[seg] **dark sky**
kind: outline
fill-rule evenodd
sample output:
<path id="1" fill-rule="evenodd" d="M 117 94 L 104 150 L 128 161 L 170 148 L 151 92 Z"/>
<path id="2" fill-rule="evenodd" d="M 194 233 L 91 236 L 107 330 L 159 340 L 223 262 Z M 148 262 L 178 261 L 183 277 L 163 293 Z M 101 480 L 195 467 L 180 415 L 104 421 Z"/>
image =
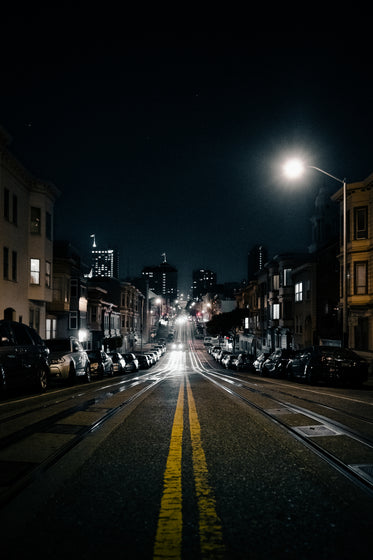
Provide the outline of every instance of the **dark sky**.
<path id="1" fill-rule="evenodd" d="M 132 33 L 124 35 L 119 25 L 98 20 L 72 22 L 33 13 L 22 19 L 3 16 L 0 26 L 2 42 L 8 45 L 1 62 L 0 123 L 12 136 L 11 151 L 38 177 L 52 182 L 63 192 L 55 207 L 55 238 L 69 239 L 87 258 L 91 244 L 90 234 L 95 233 L 98 246 L 120 248 L 121 275 L 139 275 L 144 265 L 158 264 L 164 251 L 169 262 L 178 268 L 182 290 L 190 286 L 192 269 L 204 267 L 216 270 L 219 282 L 245 279 L 247 251 L 256 243 L 267 245 L 270 256 L 280 252 L 308 250 L 313 199 L 322 185 L 332 194 L 340 185 L 313 170 L 300 182 L 290 184 L 281 177 L 281 164 L 287 155 L 301 154 L 308 162 L 350 182 L 362 180 L 373 171 L 372 134 L 373 129 L 371 47 L 340 41 L 337 35 L 311 33 L 307 36 L 251 35 L 237 39 L 231 34 Z"/>

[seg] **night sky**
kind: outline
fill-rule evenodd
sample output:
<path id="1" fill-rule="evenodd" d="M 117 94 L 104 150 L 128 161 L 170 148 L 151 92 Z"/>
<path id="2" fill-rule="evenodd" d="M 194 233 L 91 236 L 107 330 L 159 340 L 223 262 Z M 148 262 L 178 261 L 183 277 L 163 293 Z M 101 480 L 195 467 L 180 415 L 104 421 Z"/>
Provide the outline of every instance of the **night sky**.
<path id="1" fill-rule="evenodd" d="M 168 262 L 178 268 L 180 289 L 190 287 L 192 269 L 207 267 L 217 272 L 219 282 L 243 280 L 247 273 L 247 252 L 258 242 L 267 246 L 270 257 L 280 252 L 306 251 L 311 240 L 310 219 L 316 194 L 323 185 L 331 195 L 340 185 L 313 170 L 301 181 L 291 184 L 281 176 L 281 164 L 288 155 L 300 154 L 308 162 L 350 182 L 362 180 L 373 171 L 372 142 L 373 124 L 371 54 L 363 43 L 341 42 L 337 34 L 316 34 L 283 38 L 274 34 L 234 38 L 234 34 L 148 34 L 124 34 L 114 22 L 86 22 L 55 19 L 32 14 L 22 20 L 4 15 L 0 24 L 2 43 L 8 46 L 1 62 L 0 123 L 13 138 L 10 149 L 35 176 L 52 182 L 63 192 L 55 207 L 55 239 L 69 239 L 87 261 L 93 232 L 98 246 L 119 248 L 122 276 L 138 276 L 145 265 L 159 264 L 165 251 Z"/>

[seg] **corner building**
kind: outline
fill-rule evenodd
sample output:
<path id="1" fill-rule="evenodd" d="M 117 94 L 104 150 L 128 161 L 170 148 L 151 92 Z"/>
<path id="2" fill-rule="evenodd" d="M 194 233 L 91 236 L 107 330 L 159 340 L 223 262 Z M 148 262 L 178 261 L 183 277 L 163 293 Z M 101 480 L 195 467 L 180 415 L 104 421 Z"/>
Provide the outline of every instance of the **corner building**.
<path id="1" fill-rule="evenodd" d="M 54 185 L 37 179 L 15 158 L 9 150 L 10 137 L 0 126 L 0 319 L 7 319 L 22 322 L 34 328 L 44 339 L 46 335 L 47 303 L 52 301 L 53 293 L 52 279 L 53 275 L 53 242 L 52 237 L 54 204 L 60 192 Z"/>
<path id="2" fill-rule="evenodd" d="M 347 307 L 348 346 L 369 358 L 373 358 L 373 172 L 364 181 L 347 184 L 347 214 L 346 218 L 347 226 Z M 340 308 L 343 308 L 343 239 L 341 234 L 339 258 L 341 272 L 340 295 Z M 331 198 L 340 203 L 341 224 L 343 215 L 343 189 L 339 189 Z"/>

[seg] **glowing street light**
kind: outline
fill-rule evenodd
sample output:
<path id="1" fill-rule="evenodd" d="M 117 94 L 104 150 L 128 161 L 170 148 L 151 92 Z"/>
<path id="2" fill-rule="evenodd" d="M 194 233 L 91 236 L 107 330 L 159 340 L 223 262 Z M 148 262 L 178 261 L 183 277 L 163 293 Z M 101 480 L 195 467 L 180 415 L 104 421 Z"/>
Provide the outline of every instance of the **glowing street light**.
<path id="1" fill-rule="evenodd" d="M 307 165 L 299 159 L 294 158 L 294 159 L 289 160 L 284 164 L 283 169 L 285 176 L 291 179 L 297 179 L 304 173 L 306 169 L 314 169 L 330 177 L 343 185 L 343 272 L 342 279 L 343 301 L 343 324 L 342 345 L 347 347 L 348 341 L 347 303 L 347 187 L 345 178 L 342 180 L 319 168 L 311 165 Z"/>

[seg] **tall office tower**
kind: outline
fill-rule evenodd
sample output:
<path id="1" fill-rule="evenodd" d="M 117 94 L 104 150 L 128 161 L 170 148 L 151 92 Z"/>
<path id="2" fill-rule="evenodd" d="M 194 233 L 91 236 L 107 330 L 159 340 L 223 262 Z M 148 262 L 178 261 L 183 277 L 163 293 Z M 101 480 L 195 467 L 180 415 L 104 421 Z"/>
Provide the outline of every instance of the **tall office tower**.
<path id="1" fill-rule="evenodd" d="M 193 295 L 193 299 L 198 299 L 207 293 L 215 290 L 217 277 L 216 273 L 210 270 L 202 269 L 197 270 L 193 270 L 193 283 L 192 287 Z"/>
<path id="2" fill-rule="evenodd" d="M 93 239 L 94 239 L 91 254 L 92 263 L 91 272 L 91 276 L 96 277 L 102 277 L 119 278 L 119 253 L 117 249 L 99 249 L 97 248 L 94 235 L 92 235 Z"/>
<path id="3" fill-rule="evenodd" d="M 148 266 L 143 268 L 142 272 L 142 276 L 147 280 L 148 286 L 154 293 L 170 298 L 172 300 L 178 297 L 178 270 L 167 262 L 165 253 L 162 254 L 163 260 L 158 266 Z"/>

